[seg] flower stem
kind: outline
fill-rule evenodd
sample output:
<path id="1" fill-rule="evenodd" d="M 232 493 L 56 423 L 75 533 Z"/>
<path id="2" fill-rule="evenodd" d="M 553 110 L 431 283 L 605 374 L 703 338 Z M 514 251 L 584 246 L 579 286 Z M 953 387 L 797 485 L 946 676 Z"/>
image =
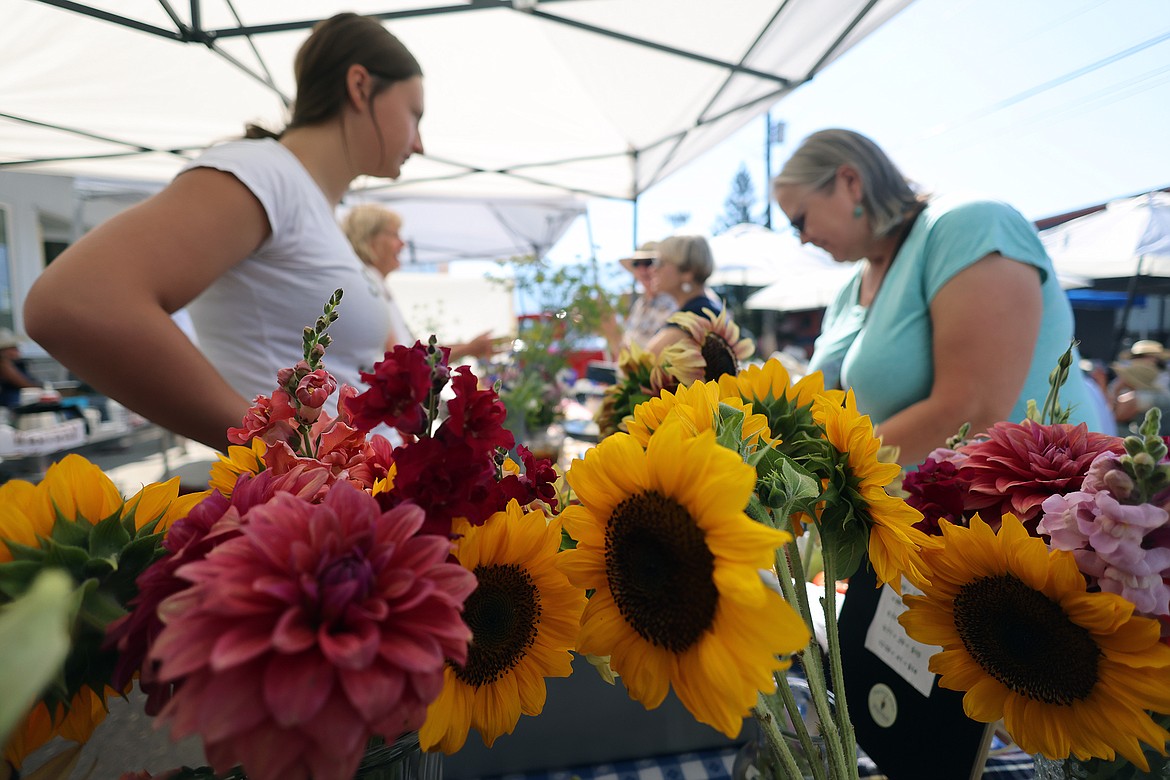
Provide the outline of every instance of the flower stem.
<path id="1" fill-rule="evenodd" d="M 825 545 L 822 550 L 825 569 L 825 586 L 824 608 L 829 651 L 831 681 L 835 695 L 837 730 L 845 745 L 856 745 L 856 738 L 849 714 L 843 670 L 841 660 L 841 650 L 836 608 L 836 597 L 835 556 L 831 545 Z M 846 764 L 850 771 L 846 777 L 857 780 L 858 774 L 855 753 Z"/>
<path id="2" fill-rule="evenodd" d="M 784 738 L 778 724 L 771 705 L 764 693 L 758 693 L 758 704 L 753 709 L 753 713 L 765 736 L 768 758 L 773 762 L 778 762 L 784 772 L 784 776 L 795 778 L 803 778 L 803 773 L 796 761 L 787 742 Z M 757 757 L 758 762 L 762 757 Z"/>
<path id="3" fill-rule="evenodd" d="M 825 674 L 819 644 L 816 640 L 806 586 L 802 578 L 791 570 L 789 556 L 784 549 L 778 551 L 776 558 L 781 584 L 790 603 L 796 604 L 810 630 L 814 635 L 801 660 L 825 741 L 834 778 L 848 777 L 846 766 L 853 763 L 852 776 L 856 778 L 856 761 L 847 761 L 844 745 L 852 743 L 843 740 L 844 735 L 834 715 L 825 684 Z M 802 572 L 798 551 L 794 542 L 788 545 L 798 572 Z M 793 581 L 800 582 L 800 587 L 796 588 Z"/>
<path id="4" fill-rule="evenodd" d="M 779 698 L 783 704 L 794 726 L 794 732 L 801 746 L 802 751 L 807 760 L 815 780 L 827 780 L 827 771 L 821 750 L 814 744 L 789 683 L 786 675 L 776 675 L 778 684 L 776 697 L 765 697 L 766 699 Z"/>

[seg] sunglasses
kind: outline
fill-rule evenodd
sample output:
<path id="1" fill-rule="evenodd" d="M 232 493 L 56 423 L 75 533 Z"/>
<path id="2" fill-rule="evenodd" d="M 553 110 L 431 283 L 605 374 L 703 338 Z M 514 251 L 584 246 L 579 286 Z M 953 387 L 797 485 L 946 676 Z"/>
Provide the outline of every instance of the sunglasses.
<path id="1" fill-rule="evenodd" d="M 649 268 L 655 265 L 655 260 L 651 258 L 642 258 L 638 259 L 635 259 L 630 262 L 631 267 L 638 269 L 642 269 Z"/>
<path id="2" fill-rule="evenodd" d="M 790 220 L 791 228 L 798 237 L 804 232 L 807 211 L 799 216 Z"/>

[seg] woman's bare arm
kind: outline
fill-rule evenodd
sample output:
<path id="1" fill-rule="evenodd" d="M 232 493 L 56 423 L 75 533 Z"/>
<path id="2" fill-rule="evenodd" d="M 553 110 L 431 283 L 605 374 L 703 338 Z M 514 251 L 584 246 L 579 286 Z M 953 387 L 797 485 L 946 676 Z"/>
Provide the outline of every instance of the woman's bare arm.
<path id="1" fill-rule="evenodd" d="M 158 195 L 100 225 L 57 258 L 35 283 L 24 305 L 25 326 L 30 336 L 68 368 L 98 390 L 158 424 L 187 437 L 221 449 L 226 446 L 226 428 L 237 425 L 250 403 L 232 388 L 169 317 L 171 313 L 190 302 L 212 282 L 255 250 L 271 232 L 266 215 L 258 200 L 234 176 L 212 169 L 196 168 L 181 175 Z"/>
<path id="2" fill-rule="evenodd" d="M 932 449 L 942 446 L 967 421 L 976 433 L 1009 416 L 1026 381 L 1040 325 L 1043 304 L 1038 271 L 1035 267 L 992 253 L 957 274 L 939 290 L 930 307 L 933 336 L 934 381 L 929 397 L 892 416 L 876 429 L 886 444 L 900 447 L 899 462 L 905 465 L 920 463 Z"/>

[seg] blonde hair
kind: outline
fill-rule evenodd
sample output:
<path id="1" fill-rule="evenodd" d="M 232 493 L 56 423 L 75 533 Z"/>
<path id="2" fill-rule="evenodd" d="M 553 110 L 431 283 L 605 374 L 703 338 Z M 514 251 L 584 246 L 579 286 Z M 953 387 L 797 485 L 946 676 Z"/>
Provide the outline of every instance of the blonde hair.
<path id="1" fill-rule="evenodd" d="M 702 235 L 683 235 L 669 237 L 660 242 L 657 248 L 659 262 L 669 262 L 677 266 L 682 271 L 691 271 L 695 283 L 702 285 L 714 270 L 713 256 L 707 240 Z"/>
<path id="2" fill-rule="evenodd" d="M 825 129 L 817 132 L 804 139 L 773 181 L 773 192 L 786 185 L 808 186 L 814 190 L 828 189 L 835 183 L 838 170 L 843 164 L 854 168 L 860 176 L 862 188 L 861 206 L 870 217 L 875 237 L 890 235 L 904 222 L 908 214 L 920 201 L 911 184 L 879 146 L 869 138 L 853 131 L 841 129 Z"/>
<path id="3" fill-rule="evenodd" d="M 402 219 L 398 213 L 377 204 L 360 204 L 349 211 L 342 224 L 343 230 L 358 257 L 366 264 L 375 265 L 371 244 L 375 236 L 387 228 L 395 230 L 401 229 Z"/>

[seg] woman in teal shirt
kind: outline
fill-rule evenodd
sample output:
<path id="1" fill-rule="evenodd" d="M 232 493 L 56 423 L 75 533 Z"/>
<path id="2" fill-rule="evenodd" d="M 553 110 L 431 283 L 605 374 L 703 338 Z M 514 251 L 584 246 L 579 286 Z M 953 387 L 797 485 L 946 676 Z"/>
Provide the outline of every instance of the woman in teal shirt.
<path id="1" fill-rule="evenodd" d="M 1048 391 L 1048 376 L 1073 338 L 1073 315 L 1050 261 L 1031 224 L 1010 206 L 996 201 L 919 197 L 885 153 L 872 140 L 849 130 L 830 129 L 813 134 L 802 143 L 774 182 L 775 197 L 802 240 L 827 250 L 838 262 L 857 262 L 857 271 L 828 310 L 808 369 L 823 371 L 827 387 L 853 388 L 860 410 L 870 415 L 885 443 L 899 447 L 901 464 L 916 464 L 968 421 L 976 433 L 1001 420 L 1021 421 L 1029 398 L 1042 403 Z M 1071 375 L 1060 395 L 1065 406 L 1073 406 L 1071 420 L 1101 431 L 1074 356 Z"/>

